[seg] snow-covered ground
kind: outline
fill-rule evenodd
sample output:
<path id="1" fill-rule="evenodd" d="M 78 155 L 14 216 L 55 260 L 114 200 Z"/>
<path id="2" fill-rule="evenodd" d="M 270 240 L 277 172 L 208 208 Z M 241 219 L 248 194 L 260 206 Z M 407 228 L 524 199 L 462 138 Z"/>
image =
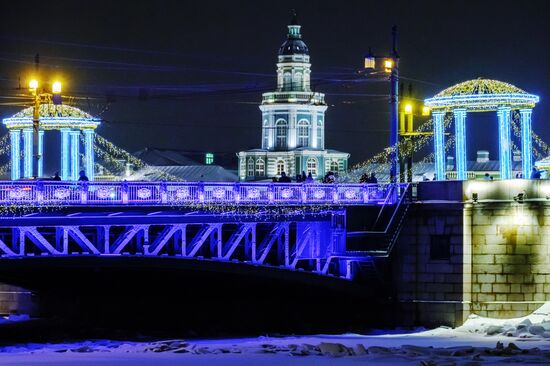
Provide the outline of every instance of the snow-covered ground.
<path id="1" fill-rule="evenodd" d="M 424 366 L 479 365 L 509 365 L 550 364 L 550 302 L 525 318 L 501 320 L 473 316 L 461 327 L 453 329 L 443 327 L 432 330 L 406 334 L 400 333 L 368 335 L 355 334 L 249 338 L 245 339 L 198 340 L 168 340 L 153 342 L 127 342 L 98 340 L 75 343 L 49 344 L 25 344 L 0 348 L 0 365 L 80 365 L 124 366 L 211 365 L 235 366 L 262 365 L 346 365 L 420 365 Z"/>

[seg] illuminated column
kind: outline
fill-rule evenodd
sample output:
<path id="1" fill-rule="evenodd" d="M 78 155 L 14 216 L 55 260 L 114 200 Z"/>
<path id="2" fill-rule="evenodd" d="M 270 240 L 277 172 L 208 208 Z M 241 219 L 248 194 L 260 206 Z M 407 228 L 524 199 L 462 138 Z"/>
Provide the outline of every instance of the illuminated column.
<path id="1" fill-rule="evenodd" d="M 44 156 L 44 130 L 39 130 L 38 135 L 38 154 L 40 157 L 38 161 L 38 170 L 37 177 L 41 177 L 43 176 Z"/>
<path id="2" fill-rule="evenodd" d="M 70 129 L 66 128 L 62 128 L 61 130 L 61 180 L 68 180 L 70 175 L 69 158 L 69 139 Z"/>
<path id="3" fill-rule="evenodd" d="M 79 142 L 80 136 L 80 130 L 70 130 L 71 143 L 71 147 L 70 152 L 71 156 L 70 160 L 71 166 L 71 170 L 70 179 L 76 181 L 79 177 L 80 161 L 79 150 L 80 140 Z"/>
<path id="4" fill-rule="evenodd" d="M 466 149 L 466 135 L 465 131 L 466 111 L 465 109 L 456 109 L 452 112 L 454 113 L 455 131 L 455 146 L 456 164 L 457 180 L 466 180 L 467 178 L 466 172 L 467 168 Z"/>
<path id="5" fill-rule="evenodd" d="M 511 145 L 510 124 L 511 126 L 510 114 L 511 110 L 510 107 L 499 107 L 497 111 L 499 128 L 499 149 L 500 171 L 500 179 L 511 179 L 512 173 L 511 149 Z"/>
<path id="6" fill-rule="evenodd" d="M 93 146 L 94 130 L 90 129 L 84 130 L 85 142 L 85 166 L 86 174 L 89 180 L 94 180 L 94 163 L 95 163 Z"/>
<path id="7" fill-rule="evenodd" d="M 20 158 L 21 152 L 20 148 L 21 130 L 10 130 L 11 154 L 11 179 L 16 180 L 21 177 L 20 164 Z"/>
<path id="8" fill-rule="evenodd" d="M 524 179 L 529 179 L 532 167 L 532 152 L 531 121 L 532 109 L 520 109 L 521 123 L 521 139 L 522 143 L 521 147 L 522 151 L 522 174 Z"/>
<path id="9" fill-rule="evenodd" d="M 435 168 L 435 180 L 445 180 L 445 162 L 444 139 L 444 123 L 445 111 L 435 111 L 432 113 L 434 128 Z"/>
<path id="10" fill-rule="evenodd" d="M 23 131 L 24 153 L 24 157 L 23 176 L 26 178 L 32 178 L 33 176 L 33 135 L 33 128 L 24 128 Z"/>

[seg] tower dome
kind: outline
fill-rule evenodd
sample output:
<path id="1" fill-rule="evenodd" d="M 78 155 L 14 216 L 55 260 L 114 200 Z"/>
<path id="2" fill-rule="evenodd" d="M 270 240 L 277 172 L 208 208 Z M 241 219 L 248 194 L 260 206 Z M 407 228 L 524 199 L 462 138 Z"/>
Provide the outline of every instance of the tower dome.
<path id="1" fill-rule="evenodd" d="M 300 29 L 301 27 L 298 22 L 296 12 L 293 11 L 293 13 L 290 24 L 288 26 L 288 32 L 287 39 L 280 47 L 278 53 L 279 56 L 284 56 L 298 54 L 305 55 L 309 55 L 309 50 L 306 44 L 301 39 Z"/>

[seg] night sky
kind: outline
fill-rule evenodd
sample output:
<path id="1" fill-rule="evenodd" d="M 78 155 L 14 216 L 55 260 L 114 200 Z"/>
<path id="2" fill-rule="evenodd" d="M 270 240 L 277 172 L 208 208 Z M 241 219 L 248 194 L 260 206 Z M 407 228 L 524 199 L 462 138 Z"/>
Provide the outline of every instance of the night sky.
<path id="1" fill-rule="evenodd" d="M 364 54 L 370 45 L 377 55 L 389 52 L 391 25 L 399 26 L 400 73 L 406 86 L 412 82 L 417 99 L 424 99 L 453 84 L 480 76 L 509 82 L 531 93 L 540 95 L 541 101 L 533 114 L 533 129 L 549 142 L 550 128 L 544 115 L 550 113 L 550 25 L 545 1 L 283 1 L 202 1 L 6 1 L 1 4 L 0 39 L 0 118 L 6 118 L 21 107 L 8 104 L 18 100 L 6 98 L 26 92 L 17 89 L 20 83 L 24 88 L 33 69 L 34 55 L 39 52 L 42 78 L 62 77 L 65 94 L 79 97 L 78 106 L 106 120 L 97 132 L 129 151 L 152 147 L 221 152 L 234 152 L 260 146 L 261 116 L 258 106 L 262 92 L 274 89 L 277 49 L 285 39 L 291 10 L 296 8 L 304 39 L 310 50 L 314 90 L 327 93 L 326 147 L 351 152 L 351 163 L 364 160 L 388 145 L 388 116 L 387 83 L 368 81 L 355 73 L 361 68 Z M 489 149 L 495 159 L 497 153 L 496 114 L 483 114 L 468 118 L 469 157 L 474 158 L 476 149 Z"/>

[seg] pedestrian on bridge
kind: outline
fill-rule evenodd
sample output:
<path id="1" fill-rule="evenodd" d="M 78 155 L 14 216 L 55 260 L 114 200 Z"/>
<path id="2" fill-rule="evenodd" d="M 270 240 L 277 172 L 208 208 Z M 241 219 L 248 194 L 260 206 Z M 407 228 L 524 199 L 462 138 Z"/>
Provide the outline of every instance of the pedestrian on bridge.
<path id="1" fill-rule="evenodd" d="M 79 172 L 79 176 L 78 181 L 89 181 L 89 179 L 86 175 L 84 170 L 82 170 Z"/>

